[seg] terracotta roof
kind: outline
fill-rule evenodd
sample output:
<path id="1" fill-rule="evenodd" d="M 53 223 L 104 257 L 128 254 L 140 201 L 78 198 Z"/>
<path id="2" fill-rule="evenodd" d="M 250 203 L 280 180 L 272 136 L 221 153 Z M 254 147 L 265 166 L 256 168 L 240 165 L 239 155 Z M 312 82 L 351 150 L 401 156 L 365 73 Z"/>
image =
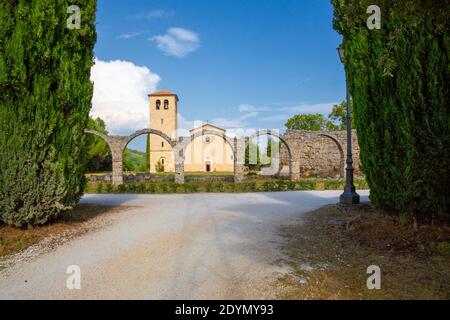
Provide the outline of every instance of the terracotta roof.
<path id="1" fill-rule="evenodd" d="M 174 93 L 166 90 L 160 90 L 162 91 L 155 92 L 148 95 L 149 96 L 175 96 L 177 99 L 178 101 L 178 97 L 177 94 Z"/>

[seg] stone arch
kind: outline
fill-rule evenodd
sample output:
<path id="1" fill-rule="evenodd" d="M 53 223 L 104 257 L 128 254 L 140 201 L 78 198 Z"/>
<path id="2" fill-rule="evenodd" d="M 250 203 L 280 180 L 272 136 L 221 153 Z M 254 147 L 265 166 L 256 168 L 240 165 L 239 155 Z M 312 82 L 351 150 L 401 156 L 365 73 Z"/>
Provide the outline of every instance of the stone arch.
<path id="1" fill-rule="evenodd" d="M 135 132 L 127 137 L 126 136 L 127 140 L 123 146 L 123 148 L 121 152 L 122 156 L 122 161 L 123 159 L 125 150 L 130 142 L 135 139 L 143 135 L 146 135 L 151 134 L 159 136 L 164 140 L 169 143 L 169 144 L 172 148 L 172 155 L 174 151 L 174 146 L 176 143 L 176 141 L 174 141 L 167 135 L 161 131 L 152 129 L 143 129 Z M 164 165 L 167 166 L 167 163 Z"/>
<path id="2" fill-rule="evenodd" d="M 129 136 L 128 135 L 128 140 L 125 146 L 125 147 L 134 139 L 142 135 L 147 134 L 152 134 L 160 136 L 162 138 L 168 142 L 172 147 L 173 148 L 176 143 L 176 141 L 173 141 L 169 136 L 158 130 L 150 129 L 141 129 L 143 130 L 139 130 Z"/>
<path id="3" fill-rule="evenodd" d="M 268 129 L 264 130 L 259 130 L 257 131 L 246 139 L 246 143 L 245 148 L 248 144 L 249 146 L 250 141 L 257 137 L 266 135 L 275 137 L 281 141 L 285 146 L 287 151 L 288 151 L 289 165 L 289 175 L 291 180 L 299 180 L 300 165 L 297 161 L 293 161 L 292 149 L 287 140 L 286 140 L 280 135 L 276 132 L 272 130 L 266 130 Z M 278 171 L 278 173 L 282 170 L 281 166 Z"/>
<path id="4" fill-rule="evenodd" d="M 319 133 L 318 136 L 325 137 L 331 139 L 336 145 L 339 151 L 340 155 L 340 177 L 343 178 L 345 177 L 345 156 L 343 148 L 337 137 L 334 137 L 333 135 L 326 133 Z"/>

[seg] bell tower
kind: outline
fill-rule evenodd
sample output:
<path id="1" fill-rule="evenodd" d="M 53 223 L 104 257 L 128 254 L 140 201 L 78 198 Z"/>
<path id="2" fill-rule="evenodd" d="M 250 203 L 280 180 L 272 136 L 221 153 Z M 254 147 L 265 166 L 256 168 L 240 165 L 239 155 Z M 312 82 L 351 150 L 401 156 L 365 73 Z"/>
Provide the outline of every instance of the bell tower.
<path id="1" fill-rule="evenodd" d="M 177 95 L 169 91 L 161 91 L 149 94 L 150 102 L 150 128 L 156 130 L 160 131 L 174 140 L 178 137 L 176 136 L 177 124 L 177 105 L 179 100 Z M 172 148 L 170 144 L 166 140 L 159 136 L 155 135 L 150 135 L 150 172 L 174 172 L 174 164 Z"/>

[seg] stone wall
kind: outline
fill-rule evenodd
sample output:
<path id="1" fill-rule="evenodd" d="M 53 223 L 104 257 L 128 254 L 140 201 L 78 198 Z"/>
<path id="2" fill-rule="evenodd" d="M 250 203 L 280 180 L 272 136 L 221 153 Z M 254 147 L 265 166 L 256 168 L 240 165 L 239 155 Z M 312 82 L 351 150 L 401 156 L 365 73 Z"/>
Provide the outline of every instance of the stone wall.
<path id="1" fill-rule="evenodd" d="M 346 139 L 346 131 L 322 132 L 317 132 L 298 130 L 288 130 L 282 137 L 289 146 L 292 156 L 292 162 L 300 166 L 300 176 L 305 177 L 317 177 L 336 178 L 345 176 L 345 172 L 346 150 L 347 146 Z M 354 167 L 356 176 L 361 176 L 359 153 L 359 146 L 357 140 L 356 132 L 354 129 L 352 137 L 352 143 Z M 289 153 L 286 145 L 282 143 L 280 151 L 281 170 L 281 174 L 285 175 L 289 173 Z"/>

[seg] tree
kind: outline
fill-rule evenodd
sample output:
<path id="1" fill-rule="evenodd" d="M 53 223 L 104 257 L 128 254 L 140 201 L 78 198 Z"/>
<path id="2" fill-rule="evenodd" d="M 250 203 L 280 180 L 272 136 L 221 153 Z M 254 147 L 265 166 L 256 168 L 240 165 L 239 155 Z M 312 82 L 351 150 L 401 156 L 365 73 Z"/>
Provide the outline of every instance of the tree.
<path id="1" fill-rule="evenodd" d="M 337 105 L 334 105 L 332 110 L 330 114 L 329 113 L 328 118 L 335 126 L 335 130 L 346 130 L 347 125 L 346 124 L 346 101 L 344 100 L 341 104 Z M 354 117 L 352 117 L 352 129 L 354 129 Z M 350 101 L 350 113 L 352 109 L 352 101 Z"/>
<path id="2" fill-rule="evenodd" d="M 68 7 L 72 4 L 67 0 L 9 0 L 0 2 L 0 185 L 0 220 L 11 225 L 42 224 L 49 220 L 74 207 L 82 194 L 84 187 L 84 167 L 86 163 L 85 129 L 87 125 L 93 90 L 93 86 L 90 80 L 90 71 L 93 64 L 93 49 L 96 39 L 95 24 L 96 0 L 84 0 L 81 10 L 82 23 L 79 29 L 67 29 Z"/>
<path id="3" fill-rule="evenodd" d="M 249 141 L 249 145 L 246 146 L 245 153 L 245 166 L 246 166 L 251 170 L 259 171 L 261 166 L 260 151 L 259 145 Z"/>
<path id="4" fill-rule="evenodd" d="M 85 172 L 97 172 L 112 171 L 112 160 L 111 151 L 107 143 L 101 138 L 97 136 L 93 135 L 88 135 L 86 139 L 88 160 Z M 95 130 L 106 135 L 109 133 L 106 129 L 105 122 L 99 117 L 95 119 L 89 118 L 87 128 L 90 129 Z"/>
<path id="5" fill-rule="evenodd" d="M 312 131 L 335 130 L 336 126 L 322 115 L 323 114 L 299 114 L 292 117 L 287 121 L 285 125 L 287 129 L 296 130 L 307 130 Z"/>
<path id="6" fill-rule="evenodd" d="M 371 190 L 371 201 L 377 207 L 417 222 L 436 222 L 450 219 L 450 201 L 448 183 L 450 179 L 450 95 L 450 19 L 450 0 L 433 1 L 415 0 L 368 1 L 364 0 L 332 0 L 334 7 L 334 28 L 343 35 L 347 75 L 354 106 L 354 116 L 361 152 L 360 156 L 363 170 Z M 376 4 L 381 8 L 382 25 L 380 30 L 368 30 L 366 9 L 369 4 Z"/>

